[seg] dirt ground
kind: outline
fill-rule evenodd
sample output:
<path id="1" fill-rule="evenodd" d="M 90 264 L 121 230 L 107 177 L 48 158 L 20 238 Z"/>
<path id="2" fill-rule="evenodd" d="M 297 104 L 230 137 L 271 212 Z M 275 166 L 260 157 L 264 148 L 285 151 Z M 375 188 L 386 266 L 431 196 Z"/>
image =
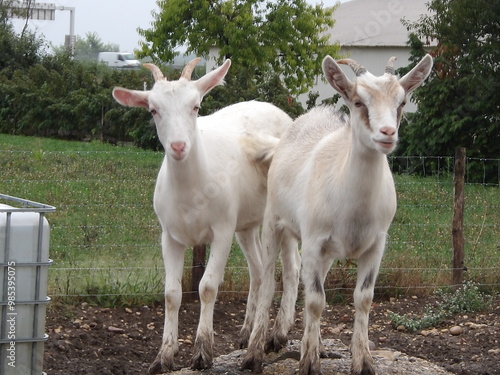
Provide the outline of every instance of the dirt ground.
<path id="1" fill-rule="evenodd" d="M 45 345 L 44 371 L 49 375 L 98 374 L 147 374 L 147 368 L 154 359 L 161 343 L 164 311 L 162 306 L 151 306 L 112 309 L 89 305 L 85 303 L 74 306 L 53 304 L 47 312 L 46 332 L 50 335 Z M 463 375 L 500 375 L 500 297 L 495 298 L 492 311 L 457 316 L 432 329 L 417 333 L 401 331 L 392 326 L 388 315 L 390 311 L 401 314 L 423 312 L 426 305 L 434 303 L 433 297 L 411 297 L 374 302 L 370 319 L 370 338 L 378 348 L 388 348 L 435 363 L 453 373 Z M 215 355 L 227 354 L 237 348 L 238 334 L 244 319 L 245 301 L 217 302 L 214 315 L 215 343 Z M 322 322 L 322 337 L 340 339 L 348 345 L 352 336 L 353 310 L 352 305 L 329 305 L 323 313 Z M 199 303 L 195 302 L 181 305 L 179 330 L 180 352 L 176 364 L 180 367 L 188 367 L 193 348 L 199 312 Z M 302 334 L 302 312 L 298 309 L 295 326 L 289 338 L 300 338 Z M 452 336 L 449 328 L 461 326 L 464 332 Z"/>

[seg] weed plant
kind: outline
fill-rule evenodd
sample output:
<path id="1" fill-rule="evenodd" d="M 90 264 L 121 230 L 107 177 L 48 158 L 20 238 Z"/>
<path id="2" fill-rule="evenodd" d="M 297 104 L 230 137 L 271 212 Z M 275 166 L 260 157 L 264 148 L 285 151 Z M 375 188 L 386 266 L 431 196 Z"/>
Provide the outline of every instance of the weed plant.
<path id="1" fill-rule="evenodd" d="M 391 312 L 389 316 L 394 327 L 404 326 L 409 331 L 413 332 L 422 330 L 431 327 L 435 327 L 444 321 L 458 314 L 486 311 L 491 310 L 492 296 L 486 294 L 480 291 L 478 285 L 467 280 L 464 285 L 453 292 L 445 292 L 443 289 L 437 292 L 441 299 L 434 307 L 427 305 L 424 312 L 421 317 L 414 317 L 411 315 L 401 315 Z"/>

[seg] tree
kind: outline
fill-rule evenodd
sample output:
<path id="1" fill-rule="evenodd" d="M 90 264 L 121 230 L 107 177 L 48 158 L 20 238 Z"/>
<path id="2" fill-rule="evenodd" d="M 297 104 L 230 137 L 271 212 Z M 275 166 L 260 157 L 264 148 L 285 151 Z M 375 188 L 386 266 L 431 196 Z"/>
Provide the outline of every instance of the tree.
<path id="1" fill-rule="evenodd" d="M 84 38 L 77 36 L 75 46 L 75 59 L 81 61 L 97 61 L 97 59 L 99 52 L 107 51 L 114 52 L 114 51 L 119 52 L 119 45 L 111 43 L 104 43 L 96 32 L 91 32 L 86 33 Z M 67 48 L 63 45 L 57 47 L 53 47 L 53 51 L 57 54 L 62 54 L 67 53 L 66 49 Z"/>
<path id="2" fill-rule="evenodd" d="M 226 58 L 232 58 L 231 76 L 246 77 L 246 81 L 237 83 L 243 87 L 250 87 L 257 83 L 274 80 L 281 76 L 283 88 L 293 95 L 306 92 L 312 85 L 316 76 L 321 73 L 321 62 L 326 53 L 336 57 L 340 46 L 328 44 L 329 36 L 323 32 L 333 25 L 332 15 L 335 8 L 323 9 L 321 5 L 312 6 L 307 4 L 305 0 L 221 0 L 217 1 L 201 0 L 158 0 L 160 11 L 154 14 L 155 20 L 151 29 L 138 29 L 139 33 L 145 39 L 138 54 L 142 57 L 150 56 L 155 61 L 171 61 L 178 53 L 179 47 L 186 46 L 188 54 L 193 52 L 200 56 L 207 57 L 211 47 L 218 47 L 220 63 Z"/>
<path id="3" fill-rule="evenodd" d="M 456 147 L 466 147 L 468 157 L 498 158 L 500 154 L 500 24 L 497 17 L 500 12 L 500 2 L 485 0 L 432 0 L 428 5 L 431 15 L 424 16 L 414 23 L 406 23 L 408 30 L 412 32 L 409 43 L 412 49 L 413 64 L 407 68 L 409 70 L 425 53 L 423 40 L 437 40 L 437 46 L 431 49 L 430 53 L 434 56 L 435 62 L 431 79 L 414 93 L 413 98 L 417 103 L 419 110 L 411 119 L 411 123 L 403 128 L 404 135 L 399 149 L 405 155 L 453 155 Z M 493 175 L 499 171 L 491 171 Z"/>
<path id="4" fill-rule="evenodd" d="M 17 69 L 24 69 L 34 65 L 40 61 L 44 44 L 43 39 L 39 38 L 35 34 L 28 31 L 21 35 L 16 34 L 11 24 L 7 22 L 2 22 L 0 25 L 0 70 L 7 69 L 12 72 Z"/>

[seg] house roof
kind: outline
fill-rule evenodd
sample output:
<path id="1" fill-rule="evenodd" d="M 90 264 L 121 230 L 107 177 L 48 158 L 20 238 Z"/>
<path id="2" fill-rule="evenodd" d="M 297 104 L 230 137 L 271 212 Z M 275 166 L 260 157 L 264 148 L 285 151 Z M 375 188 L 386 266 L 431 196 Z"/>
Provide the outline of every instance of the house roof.
<path id="1" fill-rule="evenodd" d="M 407 45 L 408 37 L 409 33 L 401 21 L 403 17 L 410 22 L 414 22 L 420 19 L 422 15 L 430 13 L 426 6 L 427 0 L 352 0 L 341 3 L 333 15 L 335 22 L 333 28 L 329 30 L 331 43 L 338 43 L 342 46 L 349 46 L 392 47 L 399 46 L 403 47 Z"/>

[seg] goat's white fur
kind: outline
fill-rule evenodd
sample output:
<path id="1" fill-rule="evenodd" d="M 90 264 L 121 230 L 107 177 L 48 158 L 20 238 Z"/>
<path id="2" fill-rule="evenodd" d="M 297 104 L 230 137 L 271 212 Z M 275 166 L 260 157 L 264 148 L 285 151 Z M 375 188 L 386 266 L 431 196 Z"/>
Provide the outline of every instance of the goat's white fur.
<path id="1" fill-rule="evenodd" d="M 291 118 L 281 110 L 271 104 L 254 101 L 231 105 L 209 116 L 198 117 L 198 112 L 203 96 L 215 86 L 222 83 L 230 65 L 229 59 L 223 65 L 196 81 L 191 81 L 190 76 L 196 59 L 178 81 L 167 81 L 157 67 L 148 65 L 155 77 L 156 83 L 151 91 L 138 91 L 116 88 L 112 91 L 115 99 L 123 105 L 143 107 L 149 110 L 153 115 L 159 138 L 165 149 L 165 155 L 157 180 L 154 196 L 154 207 L 162 228 L 162 248 L 165 267 L 165 321 L 162 345 L 158 355 L 149 370 L 150 374 L 171 371 L 174 367 L 174 357 L 178 351 L 178 314 L 181 301 L 181 283 L 185 250 L 187 246 L 210 243 L 210 256 L 199 289 L 201 308 L 200 318 L 191 368 L 200 369 L 212 366 L 213 348 L 213 310 L 219 284 L 222 280 L 234 233 L 248 261 L 251 282 L 245 319 L 241 333 L 242 343 L 247 344 L 255 314 L 258 286 L 262 278 L 261 245 L 258 229 L 262 221 L 266 199 L 267 172 L 274 148 L 282 134 L 292 122 Z"/>
<path id="2" fill-rule="evenodd" d="M 320 318 L 325 305 L 324 281 L 334 259 L 349 258 L 358 260 L 357 282 L 354 293 L 355 319 L 351 348 L 352 356 L 352 374 L 375 374 L 368 346 L 368 317 L 376 279 L 384 250 L 387 232 L 396 210 L 396 192 L 386 155 L 393 151 L 396 145 L 402 109 L 407 94 L 423 82 L 430 72 L 433 60 L 428 54 L 416 67 L 400 80 L 389 72 L 380 77 L 375 77 L 350 59 L 338 62 L 350 64 L 359 75 L 354 83 L 350 81 L 336 62 L 328 55 L 323 61 L 323 71 L 328 81 L 344 98 L 350 109 L 350 120 L 333 112 L 330 107 L 319 107 L 298 118 L 282 138 L 275 151 L 268 176 L 268 196 L 262 233 L 264 276 L 260 289 L 256 319 L 242 367 L 259 373 L 262 364 L 269 309 L 274 291 L 274 268 L 282 236 L 291 234 L 302 240 L 302 278 L 305 293 L 304 330 L 299 367 L 300 375 L 320 375 Z M 285 335 L 290 327 L 285 325 L 278 330 Z M 277 329 L 273 329 L 270 342 L 274 340 Z M 282 252 L 297 250 L 283 246 Z M 286 322 L 294 322 L 289 316 Z"/>

